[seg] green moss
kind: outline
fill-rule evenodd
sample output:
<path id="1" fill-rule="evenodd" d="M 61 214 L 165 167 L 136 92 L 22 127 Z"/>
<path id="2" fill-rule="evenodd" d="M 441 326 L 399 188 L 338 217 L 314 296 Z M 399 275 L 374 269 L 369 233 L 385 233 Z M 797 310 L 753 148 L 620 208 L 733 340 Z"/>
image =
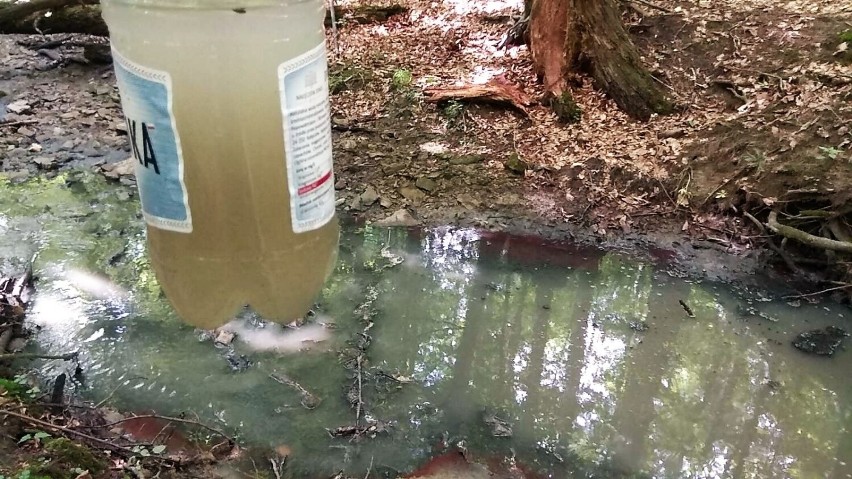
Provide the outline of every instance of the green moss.
<path id="1" fill-rule="evenodd" d="M 504 162 L 504 167 L 512 172 L 516 174 L 523 175 L 525 171 L 529 169 L 529 165 L 523 160 L 517 152 L 512 152 L 509 156 Z"/>
<path id="2" fill-rule="evenodd" d="M 553 109 L 560 121 L 567 123 L 578 123 L 581 119 L 582 111 L 575 101 L 570 91 L 566 90 L 561 95 L 551 97 L 550 102 L 550 107 Z"/>
<path id="3" fill-rule="evenodd" d="M 331 94 L 336 94 L 348 90 L 354 90 L 364 87 L 372 78 L 372 74 L 359 66 L 342 64 L 337 64 L 332 66 L 329 72 L 329 88 Z"/>
<path id="4" fill-rule="evenodd" d="M 838 35 L 840 42 L 847 42 L 852 43 L 852 29 L 849 29 L 842 32 Z M 852 47 L 852 45 L 849 46 Z"/>
<path id="5" fill-rule="evenodd" d="M 65 467 L 70 468 L 76 468 L 90 471 L 94 475 L 106 469 L 103 463 L 92 451 L 85 447 L 66 438 L 55 438 L 45 442 L 45 451 L 49 453 L 51 461 L 44 471 L 53 474 L 61 473 Z"/>
<path id="6" fill-rule="evenodd" d="M 393 88 L 397 90 L 401 90 L 410 86 L 413 80 L 413 77 L 411 71 L 406 69 L 398 69 L 393 73 L 392 80 L 392 84 Z"/>

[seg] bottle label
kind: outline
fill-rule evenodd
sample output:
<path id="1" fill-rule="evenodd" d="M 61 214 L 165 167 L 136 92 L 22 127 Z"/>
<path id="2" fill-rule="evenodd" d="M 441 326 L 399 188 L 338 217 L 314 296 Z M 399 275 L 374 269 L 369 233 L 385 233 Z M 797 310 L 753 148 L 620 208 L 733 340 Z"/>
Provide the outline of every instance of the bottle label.
<path id="1" fill-rule="evenodd" d="M 335 206 L 330 113 L 325 42 L 313 49 L 289 61 L 282 63 L 278 68 L 279 88 L 283 118 L 285 148 L 290 198 L 292 226 L 294 232 L 299 233 L 316 229 L 328 223 L 335 213 Z"/>
<path id="2" fill-rule="evenodd" d="M 151 69 L 132 62 L 121 55 L 113 48 L 112 53 L 116 78 L 120 93 L 132 154 L 136 162 L 135 171 L 144 218 L 149 225 L 166 230 L 185 233 L 193 231 L 187 192 L 184 180 L 184 163 L 172 108 L 172 84 L 170 75 L 166 72 Z"/>

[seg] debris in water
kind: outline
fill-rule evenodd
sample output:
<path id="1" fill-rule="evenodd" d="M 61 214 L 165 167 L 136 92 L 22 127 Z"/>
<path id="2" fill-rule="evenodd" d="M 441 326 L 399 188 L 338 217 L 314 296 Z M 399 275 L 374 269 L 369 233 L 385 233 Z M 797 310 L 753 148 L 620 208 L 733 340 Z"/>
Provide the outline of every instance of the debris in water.
<path id="1" fill-rule="evenodd" d="M 374 438 L 379 434 L 388 433 L 391 427 L 390 423 L 384 421 L 374 420 L 362 425 L 349 425 L 327 430 L 332 437 L 349 437 L 353 439 L 357 439 L 363 437 Z"/>
<path id="2" fill-rule="evenodd" d="M 301 405 L 307 409 L 315 409 L 322 401 L 322 399 L 310 392 L 300 384 L 286 375 L 278 372 L 269 373 L 270 378 L 279 383 L 287 386 L 298 392 L 301 396 Z"/>
<path id="3" fill-rule="evenodd" d="M 829 326 L 822 330 L 812 330 L 799 334 L 792 343 L 794 347 L 804 352 L 817 355 L 832 356 L 840 346 L 842 342 L 849 334 L 844 329 L 833 326 Z"/>
<path id="4" fill-rule="evenodd" d="M 226 357 L 227 362 L 233 371 L 238 372 L 242 372 L 246 370 L 254 363 L 244 355 L 238 355 L 231 350 Z"/>
<path id="5" fill-rule="evenodd" d="M 500 418 L 493 413 L 485 416 L 484 419 L 485 424 L 489 426 L 491 430 L 491 434 L 495 437 L 511 437 L 513 434 L 512 430 L 508 422 Z"/>
<path id="6" fill-rule="evenodd" d="M 643 321 L 631 321 L 629 324 L 630 329 L 637 332 L 642 332 L 646 331 L 650 328 L 649 327 L 647 323 Z"/>
<path id="7" fill-rule="evenodd" d="M 695 316 L 692 310 L 685 301 L 681 299 L 680 301 L 679 299 L 679 303 L 683 308 L 690 318 L 695 318 Z"/>

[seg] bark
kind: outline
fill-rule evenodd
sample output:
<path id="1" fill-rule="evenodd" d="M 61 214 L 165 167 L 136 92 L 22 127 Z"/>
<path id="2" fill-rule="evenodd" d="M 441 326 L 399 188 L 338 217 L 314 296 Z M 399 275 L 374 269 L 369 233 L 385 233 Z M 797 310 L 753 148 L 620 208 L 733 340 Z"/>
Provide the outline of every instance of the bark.
<path id="1" fill-rule="evenodd" d="M 468 85 L 460 87 L 429 88 L 424 91 L 427 101 L 434 102 L 442 102 L 452 100 L 474 102 L 481 102 L 509 104 L 527 116 L 529 116 L 526 106 L 531 103 L 530 98 L 515 85 L 499 78 L 495 78 L 487 84 L 475 85 Z"/>
<path id="2" fill-rule="evenodd" d="M 559 97 L 567 88 L 567 77 L 573 74 L 584 73 L 590 75 L 598 88 L 606 92 L 622 110 L 633 117 L 646 120 L 654 113 L 665 114 L 673 111 L 673 107 L 661 88 L 644 66 L 622 23 L 617 4 L 612 0 L 534 0 L 530 22 L 530 47 L 534 62 L 548 92 Z"/>
<path id="3" fill-rule="evenodd" d="M 96 35 L 107 35 L 107 28 L 101 16 L 98 0 L 34 0 L 24 3 L 17 3 L 0 8 L 0 33 L 6 34 L 13 33 L 80 33 Z M 48 11 L 52 12 L 49 18 L 43 15 Z"/>

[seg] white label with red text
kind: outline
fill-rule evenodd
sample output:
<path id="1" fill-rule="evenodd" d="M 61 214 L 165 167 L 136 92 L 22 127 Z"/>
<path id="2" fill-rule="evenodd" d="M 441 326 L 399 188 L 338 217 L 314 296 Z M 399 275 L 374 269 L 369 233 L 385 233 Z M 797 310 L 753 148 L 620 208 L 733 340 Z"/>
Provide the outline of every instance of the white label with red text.
<path id="1" fill-rule="evenodd" d="M 285 148 L 291 208 L 292 227 L 294 232 L 299 233 L 316 229 L 326 224 L 333 217 L 335 210 L 335 199 L 332 156 L 332 142 L 325 42 L 305 53 L 278 66 L 279 88 L 283 118 Z"/>

